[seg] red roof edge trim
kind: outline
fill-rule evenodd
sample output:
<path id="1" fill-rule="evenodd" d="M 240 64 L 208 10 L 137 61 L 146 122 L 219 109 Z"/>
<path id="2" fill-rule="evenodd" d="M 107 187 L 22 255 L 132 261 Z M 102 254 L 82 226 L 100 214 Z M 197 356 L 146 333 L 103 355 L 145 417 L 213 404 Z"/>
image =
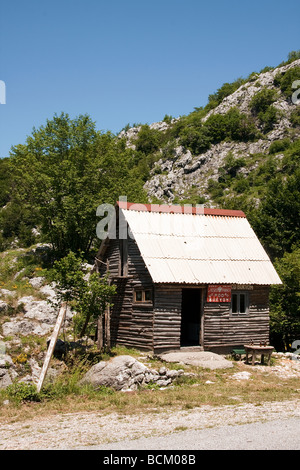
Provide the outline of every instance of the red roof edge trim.
<path id="1" fill-rule="evenodd" d="M 118 201 L 117 204 L 120 209 L 150 212 L 169 213 L 192 214 L 209 215 L 220 216 L 237 217 L 241 217 L 245 218 L 246 216 L 244 212 L 240 210 L 231 210 L 224 209 L 206 208 L 201 206 L 203 205 L 198 205 L 195 207 L 188 205 L 179 206 L 181 205 L 168 205 L 150 204 L 132 203 L 124 201 Z"/>

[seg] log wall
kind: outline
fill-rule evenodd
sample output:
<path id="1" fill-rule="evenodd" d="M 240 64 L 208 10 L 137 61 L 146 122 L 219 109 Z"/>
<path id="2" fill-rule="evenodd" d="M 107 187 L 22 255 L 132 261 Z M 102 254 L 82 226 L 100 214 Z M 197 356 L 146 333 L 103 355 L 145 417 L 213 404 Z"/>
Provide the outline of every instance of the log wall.
<path id="1" fill-rule="evenodd" d="M 117 344 L 144 350 L 149 350 L 157 352 L 180 349 L 182 288 L 188 286 L 166 284 L 154 285 L 137 246 L 134 240 L 128 238 L 128 276 L 120 277 L 120 250 L 119 239 L 110 241 L 103 257 L 103 261 L 109 260 L 109 270 L 114 282 L 117 286 L 117 293 L 113 300 L 114 305 L 111 310 L 111 336 L 112 346 Z M 247 314 L 231 314 L 229 303 L 214 303 L 204 302 L 203 306 L 202 329 L 203 349 L 223 353 L 229 352 L 233 347 L 239 347 L 251 341 L 255 343 L 269 341 L 269 286 L 254 286 L 253 290 L 249 290 L 249 310 Z M 153 302 L 145 303 L 134 303 L 134 292 L 136 288 L 151 289 Z M 106 267 L 99 263 L 99 270 L 104 274 Z M 204 288 L 204 299 L 207 297 Z"/>
<path id="2" fill-rule="evenodd" d="M 234 347 L 242 346 L 248 342 L 252 341 L 255 343 L 269 341 L 269 286 L 254 286 L 253 290 L 249 290 L 249 310 L 247 314 L 234 314 L 230 313 L 230 304 L 226 303 L 210 303 L 206 302 L 204 305 L 204 349 L 219 352 L 228 352 Z"/>
<path id="3" fill-rule="evenodd" d="M 153 283 L 135 242 L 135 241 L 129 238 L 128 241 L 128 271 L 127 276 L 120 276 L 120 242 L 118 239 L 110 241 L 102 259 L 104 263 L 109 259 L 109 271 L 113 282 L 117 287 L 117 292 L 113 299 L 113 306 L 111 310 L 111 341 L 112 345 L 122 345 L 143 350 L 153 350 L 153 302 L 145 303 L 134 303 L 134 289 L 151 289 L 153 292 Z M 101 262 L 100 270 L 103 275 L 105 271 L 105 267 Z"/>

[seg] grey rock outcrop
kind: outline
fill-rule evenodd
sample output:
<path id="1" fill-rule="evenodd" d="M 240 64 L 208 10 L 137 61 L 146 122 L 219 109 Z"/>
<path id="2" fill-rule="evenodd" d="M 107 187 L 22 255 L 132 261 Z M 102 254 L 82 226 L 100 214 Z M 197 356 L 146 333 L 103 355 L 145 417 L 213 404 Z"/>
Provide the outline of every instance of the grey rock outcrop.
<path id="1" fill-rule="evenodd" d="M 56 321 L 57 316 L 57 312 L 48 302 L 44 300 L 40 301 L 35 299 L 31 296 L 27 296 L 19 299 L 18 304 L 19 306 L 23 306 L 24 312 L 25 312 L 24 316 L 25 318 L 34 319 L 39 321 L 43 323 L 46 323 L 50 325 L 54 325 Z"/>
<path id="2" fill-rule="evenodd" d="M 10 356 L 7 354 L 0 354 L 0 389 L 5 388 L 12 384 L 14 380 L 18 375 L 14 369 L 14 365 L 12 360 Z"/>
<path id="3" fill-rule="evenodd" d="M 119 356 L 108 361 L 102 361 L 92 367 L 83 378 L 80 382 L 81 385 L 88 384 L 92 385 L 96 389 L 102 386 L 112 387 L 116 390 L 120 390 L 124 391 L 129 390 L 137 390 L 140 386 L 144 386 L 152 383 L 162 387 L 168 386 L 178 377 L 183 374 L 183 370 L 174 371 L 176 370 L 169 371 L 165 368 L 161 368 L 160 371 L 152 370 L 137 360 L 130 356 L 125 355 L 123 356 Z"/>
<path id="4" fill-rule="evenodd" d="M 15 318 L 10 321 L 3 323 L 2 327 L 3 335 L 6 336 L 14 336 L 18 335 L 25 336 L 32 335 L 43 336 L 49 333 L 52 328 L 51 324 L 44 323 L 28 320 Z"/>
<path id="5" fill-rule="evenodd" d="M 223 164 L 224 159 L 229 153 L 235 158 L 242 157 L 246 158 L 259 153 L 268 154 L 269 147 L 274 141 L 289 137 L 293 140 L 299 137 L 299 130 L 293 128 L 290 117 L 295 105 L 274 85 L 274 79 L 278 73 L 284 73 L 294 67 L 300 67 L 300 59 L 288 64 L 253 76 L 248 81 L 240 86 L 235 92 L 224 98 L 218 106 L 207 113 L 202 119 L 203 124 L 211 116 L 217 114 L 226 114 L 231 108 L 236 108 L 242 113 L 252 115 L 251 108 L 251 101 L 254 96 L 265 88 L 273 90 L 278 93 L 277 99 L 273 104 L 281 113 L 272 130 L 254 142 L 232 142 L 224 141 L 213 145 L 206 151 L 199 155 L 193 154 L 186 148 L 179 144 L 179 138 L 172 151 L 164 159 L 162 148 L 158 151 L 163 155 L 155 164 L 144 187 L 148 195 L 150 202 L 157 199 L 171 204 L 175 198 L 186 200 L 187 189 L 193 188 L 211 204 L 208 188 L 209 179 L 216 181 L 219 177 L 218 170 Z M 125 137 L 128 147 L 135 148 L 135 141 L 138 137 L 141 126 L 122 131 L 120 137 Z M 169 123 L 161 122 L 152 124 L 148 127 L 164 132 L 178 119 L 174 119 Z M 249 172 L 255 169 L 255 162 L 252 167 L 247 168 Z M 261 126 L 257 120 L 257 130 L 261 130 Z"/>

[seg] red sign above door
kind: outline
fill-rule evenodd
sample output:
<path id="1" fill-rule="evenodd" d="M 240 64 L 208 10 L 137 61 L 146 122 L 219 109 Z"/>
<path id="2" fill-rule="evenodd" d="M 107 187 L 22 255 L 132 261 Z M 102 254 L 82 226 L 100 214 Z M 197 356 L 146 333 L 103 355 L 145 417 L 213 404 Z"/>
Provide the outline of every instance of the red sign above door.
<path id="1" fill-rule="evenodd" d="M 207 297 L 207 302 L 231 302 L 231 284 L 230 286 L 226 285 L 210 285 L 208 286 Z"/>

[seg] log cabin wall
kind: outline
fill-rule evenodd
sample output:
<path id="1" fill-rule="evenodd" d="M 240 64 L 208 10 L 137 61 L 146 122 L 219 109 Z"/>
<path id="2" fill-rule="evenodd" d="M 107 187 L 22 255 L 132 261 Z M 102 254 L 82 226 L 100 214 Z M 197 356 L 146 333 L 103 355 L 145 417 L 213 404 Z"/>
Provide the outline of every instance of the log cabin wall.
<path id="1" fill-rule="evenodd" d="M 128 267 L 127 276 L 120 276 L 120 240 L 116 239 L 109 242 L 103 259 L 104 263 L 109 259 L 109 270 L 114 282 L 117 286 L 117 293 L 113 300 L 114 305 L 111 310 L 111 337 L 112 345 L 122 345 L 139 349 L 157 352 L 180 349 L 181 343 L 182 288 L 187 286 L 167 284 L 158 284 L 154 285 L 137 246 L 134 240 L 128 238 Z M 246 314 L 232 314 L 228 303 L 210 303 L 204 301 L 203 310 L 203 320 L 202 345 L 204 349 L 227 354 L 234 347 L 242 346 L 251 340 L 256 343 L 269 341 L 269 286 L 253 286 L 253 290 L 247 290 L 249 297 L 249 308 Z M 134 291 L 141 289 L 152 289 L 152 302 L 138 303 L 134 301 Z M 102 262 L 98 269 L 104 274 L 106 269 Z M 204 288 L 204 300 L 206 294 Z"/>
<path id="2" fill-rule="evenodd" d="M 126 341 L 136 348 L 146 350 L 153 350 L 153 307 L 154 291 L 152 279 L 146 267 L 143 259 L 137 246 L 135 241 L 130 238 L 128 240 L 128 275 L 130 279 L 130 291 L 132 310 L 131 325 Z M 151 300 L 144 302 L 135 302 L 135 298 L 134 295 L 135 291 L 151 291 Z"/>
<path id="3" fill-rule="evenodd" d="M 117 292 L 113 299 L 113 306 L 111 309 L 111 341 L 112 345 L 120 345 L 145 350 L 153 350 L 153 284 L 151 278 L 138 249 L 135 241 L 128 237 L 126 250 L 128 255 L 126 272 L 121 273 L 120 262 L 121 264 L 121 249 L 123 241 L 118 239 L 109 241 L 105 254 L 102 259 L 105 264 L 108 259 L 109 263 L 109 270 L 112 281 L 117 287 Z M 135 290 L 147 290 L 152 291 L 152 300 L 147 302 L 135 302 L 134 295 Z M 99 267 L 101 274 L 105 273 L 106 267 L 102 263 Z"/>
<path id="4" fill-rule="evenodd" d="M 262 342 L 269 341 L 269 286 L 253 286 L 253 290 L 248 290 L 249 300 L 249 311 L 245 314 L 232 314 L 230 308 L 230 303 L 213 303 L 205 302 L 204 307 L 204 350 L 209 350 L 221 353 L 226 353 L 231 351 L 233 347 L 237 347 L 242 346 L 248 342 L 252 341 L 256 344 Z M 232 293 L 236 292 L 233 289 Z"/>

